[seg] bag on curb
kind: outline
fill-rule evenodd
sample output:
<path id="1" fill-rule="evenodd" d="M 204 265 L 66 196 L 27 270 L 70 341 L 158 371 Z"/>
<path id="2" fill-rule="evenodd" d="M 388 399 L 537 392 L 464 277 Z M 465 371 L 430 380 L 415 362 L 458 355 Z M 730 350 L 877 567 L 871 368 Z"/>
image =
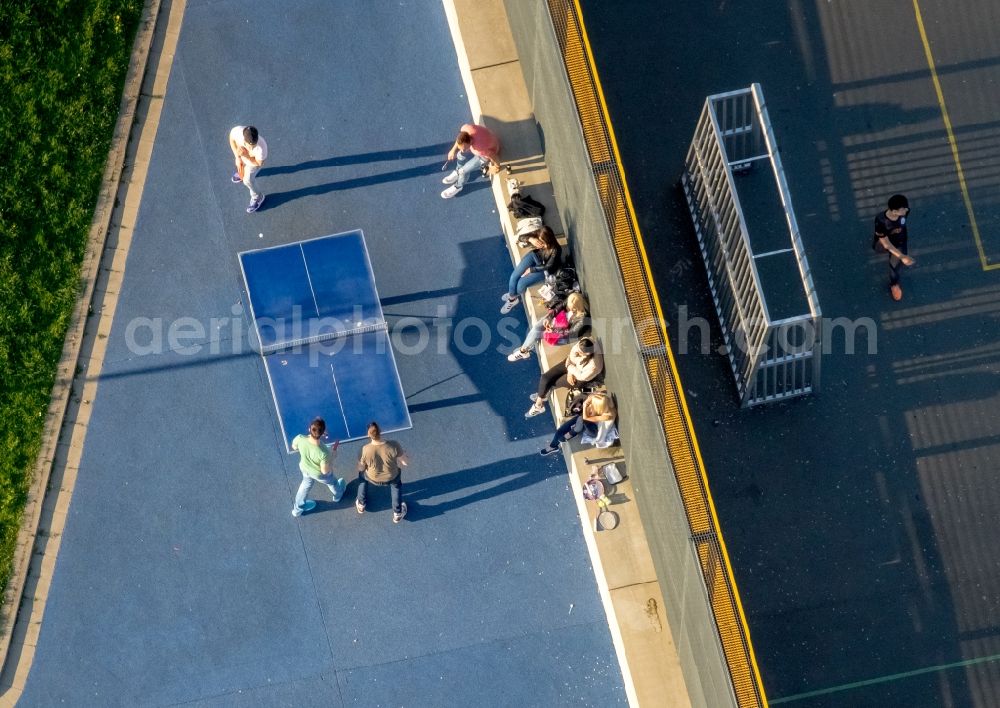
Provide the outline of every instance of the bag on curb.
<path id="1" fill-rule="evenodd" d="M 560 308 L 571 293 L 580 291 L 580 287 L 575 269 L 571 267 L 564 267 L 551 276 L 547 276 L 545 284 L 539 289 L 539 296 L 543 298 L 546 309 L 556 310 Z"/>
<path id="2" fill-rule="evenodd" d="M 528 195 L 521 192 L 515 192 L 511 197 L 507 207 L 514 218 L 519 219 L 544 216 L 545 206 Z"/>
<path id="3" fill-rule="evenodd" d="M 600 472 L 607 481 L 612 484 L 618 484 L 624 480 L 624 476 L 616 463 L 609 463 L 604 465 L 600 468 Z"/>

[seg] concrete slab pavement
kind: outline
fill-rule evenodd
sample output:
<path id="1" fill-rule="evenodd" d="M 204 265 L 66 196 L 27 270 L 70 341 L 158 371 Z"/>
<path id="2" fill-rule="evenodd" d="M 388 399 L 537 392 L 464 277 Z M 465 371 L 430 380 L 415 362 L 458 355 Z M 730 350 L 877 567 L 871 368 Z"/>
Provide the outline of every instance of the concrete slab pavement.
<path id="1" fill-rule="evenodd" d="M 990 546 L 996 537 L 997 495 L 990 473 L 998 463 L 995 313 L 997 288 L 991 255 L 996 249 L 996 216 L 996 95 L 980 90 L 996 72 L 996 37 L 987 28 L 997 8 L 990 2 L 802 3 L 743 5 L 637 3 L 625 14 L 608 3 L 581 1 L 642 229 L 662 300 L 667 307 L 685 389 L 698 395 L 689 399 L 770 703 L 803 706 L 880 705 L 988 705 L 997 694 L 997 614 L 1000 579 Z M 701 322 L 716 323 L 685 203 L 673 190 L 706 95 L 762 83 L 824 314 L 858 329 L 854 341 L 835 330 L 823 359 L 823 390 L 817 396 L 746 412 L 735 408 L 732 377 L 714 331 L 708 348 L 700 346 Z M 895 304 L 888 295 L 886 262 L 870 250 L 873 218 L 895 191 L 907 194 L 914 209 L 910 219 L 911 251 L 919 264 L 903 274 L 904 300 Z M 895 29 L 891 47 L 877 40 L 888 25 Z M 635 81 L 636 66 L 642 66 L 644 82 Z"/>

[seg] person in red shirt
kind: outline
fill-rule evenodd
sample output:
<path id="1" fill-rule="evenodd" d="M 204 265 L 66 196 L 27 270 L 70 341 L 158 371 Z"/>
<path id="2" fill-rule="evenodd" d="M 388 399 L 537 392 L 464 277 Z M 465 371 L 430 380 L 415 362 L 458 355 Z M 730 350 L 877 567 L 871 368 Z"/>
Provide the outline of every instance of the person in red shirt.
<path id="1" fill-rule="evenodd" d="M 454 144 L 447 154 L 447 161 L 457 160 L 456 168 L 443 179 L 443 183 L 450 186 L 441 193 L 441 198 L 450 199 L 462 191 L 465 183 L 475 179 L 480 173 L 483 166 L 489 165 L 489 175 L 498 173 L 500 167 L 498 161 L 500 145 L 497 136 L 486 127 L 473 124 L 463 124 Z"/>

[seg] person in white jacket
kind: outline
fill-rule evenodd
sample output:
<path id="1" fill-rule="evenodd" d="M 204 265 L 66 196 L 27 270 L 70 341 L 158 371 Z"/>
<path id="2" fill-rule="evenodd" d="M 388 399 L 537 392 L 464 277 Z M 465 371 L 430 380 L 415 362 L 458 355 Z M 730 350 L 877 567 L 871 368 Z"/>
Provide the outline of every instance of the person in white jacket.
<path id="1" fill-rule="evenodd" d="M 540 376 L 537 392 L 531 396 L 533 404 L 524 417 L 534 417 L 544 412 L 548 394 L 554 388 L 561 386 L 575 387 L 582 383 L 590 382 L 603 373 L 604 367 L 603 353 L 597 340 L 589 337 L 583 337 L 574 344 L 565 360 L 554 366 Z"/>

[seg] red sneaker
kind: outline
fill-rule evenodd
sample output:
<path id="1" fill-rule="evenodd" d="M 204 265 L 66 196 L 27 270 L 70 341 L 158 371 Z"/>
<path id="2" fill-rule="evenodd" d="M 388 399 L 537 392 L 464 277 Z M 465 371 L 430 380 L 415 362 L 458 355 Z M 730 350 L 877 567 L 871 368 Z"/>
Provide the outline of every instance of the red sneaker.
<path id="1" fill-rule="evenodd" d="M 899 284 L 894 284 L 890 286 L 890 291 L 892 298 L 896 301 L 900 301 L 902 298 L 902 290 Z"/>

